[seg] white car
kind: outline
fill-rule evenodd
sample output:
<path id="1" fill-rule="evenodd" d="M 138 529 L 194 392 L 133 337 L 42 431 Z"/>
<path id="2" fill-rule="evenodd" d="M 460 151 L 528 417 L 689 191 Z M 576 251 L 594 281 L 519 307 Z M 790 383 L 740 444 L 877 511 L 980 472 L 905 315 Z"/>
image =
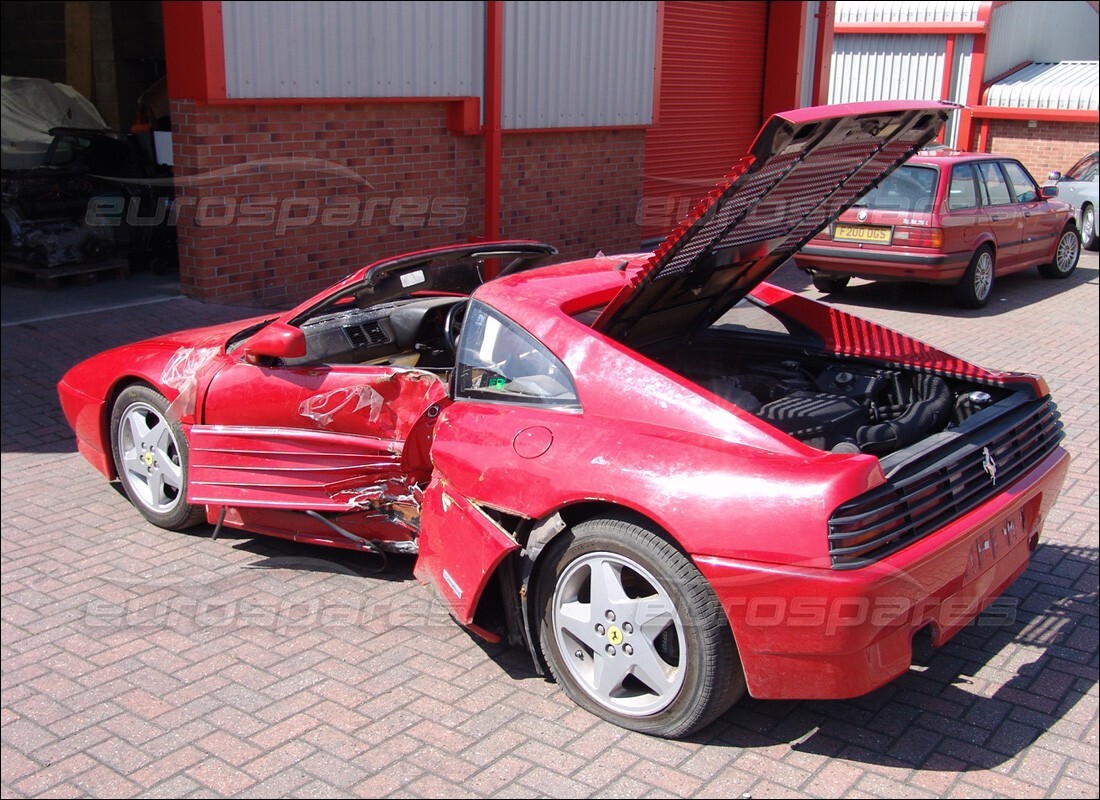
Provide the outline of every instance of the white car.
<path id="1" fill-rule="evenodd" d="M 1056 171 L 1049 173 L 1049 182 L 1057 186 L 1059 190 L 1059 199 L 1072 204 L 1077 212 L 1077 220 L 1083 248 L 1093 250 L 1097 249 L 1098 236 L 1097 209 L 1100 204 L 1100 181 L 1100 152 L 1094 152 L 1081 159 L 1064 174 Z"/>

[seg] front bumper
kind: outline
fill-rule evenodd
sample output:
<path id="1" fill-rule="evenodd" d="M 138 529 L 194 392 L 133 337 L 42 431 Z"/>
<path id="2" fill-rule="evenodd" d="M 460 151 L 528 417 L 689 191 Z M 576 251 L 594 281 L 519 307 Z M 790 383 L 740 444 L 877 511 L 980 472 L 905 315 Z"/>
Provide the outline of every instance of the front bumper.
<path id="1" fill-rule="evenodd" d="M 103 400 L 92 396 L 80 390 L 63 378 L 57 386 L 60 403 L 66 419 L 76 435 L 78 451 L 98 470 L 109 479 L 116 477 L 109 444 L 106 420 L 106 405 Z"/>
<path id="2" fill-rule="evenodd" d="M 695 562 L 713 586 L 730 620 L 751 696 L 763 699 L 841 699 L 869 693 L 907 671 L 912 661 L 912 638 L 920 630 L 931 625 L 934 645 L 943 644 L 993 602 L 1026 568 L 1044 522 L 1065 478 L 1070 458 L 1060 447 L 1038 465 L 980 507 L 909 546 L 865 568 L 843 571 L 768 564 L 698 556 Z"/>

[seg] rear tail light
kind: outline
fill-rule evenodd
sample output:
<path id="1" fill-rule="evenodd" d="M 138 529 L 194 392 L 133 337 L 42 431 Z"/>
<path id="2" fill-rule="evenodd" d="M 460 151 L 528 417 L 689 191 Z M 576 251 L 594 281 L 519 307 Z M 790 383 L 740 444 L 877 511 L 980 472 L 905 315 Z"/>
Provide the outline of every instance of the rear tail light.
<path id="1" fill-rule="evenodd" d="M 944 231 L 938 228 L 922 227 L 899 226 L 894 229 L 893 240 L 895 244 L 914 247 L 941 248 L 944 242 Z"/>

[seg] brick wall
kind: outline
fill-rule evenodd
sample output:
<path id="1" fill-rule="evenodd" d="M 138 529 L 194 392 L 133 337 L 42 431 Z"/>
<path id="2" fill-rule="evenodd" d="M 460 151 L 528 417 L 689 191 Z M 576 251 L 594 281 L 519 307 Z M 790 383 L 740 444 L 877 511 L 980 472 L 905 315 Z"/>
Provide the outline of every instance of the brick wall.
<path id="1" fill-rule="evenodd" d="M 185 294 L 205 301 L 277 307 L 300 301 L 372 260 L 414 249 L 463 241 L 483 233 L 483 145 L 481 136 L 456 136 L 447 131 L 445 104 L 342 104 L 262 106 L 211 106 L 176 100 L 172 105 L 181 285 Z M 634 219 L 640 195 L 644 150 L 644 131 L 593 131 L 505 135 L 502 169 L 502 236 L 543 239 L 559 246 L 569 256 L 637 247 L 638 231 Z"/>
<path id="2" fill-rule="evenodd" d="M 444 104 L 345 104 L 289 106 L 200 106 L 188 101 L 173 101 L 172 109 L 179 215 L 180 270 L 182 291 L 201 300 L 275 307 L 301 300 L 374 259 L 408 250 L 463 241 L 482 230 L 480 138 L 453 136 L 446 129 Z"/>
<path id="3" fill-rule="evenodd" d="M 541 239 L 557 245 L 563 256 L 574 257 L 590 256 L 600 249 L 608 253 L 637 251 L 641 235 L 636 219 L 641 196 L 646 132 L 637 130 L 601 131 L 506 134 L 503 139 L 502 170 L 501 233 L 506 238 L 528 238 Z"/>
<path id="4" fill-rule="evenodd" d="M 988 152 L 1015 157 L 1024 164 L 1036 180 L 1042 183 L 1052 170 L 1065 171 L 1083 156 L 1097 149 L 1100 127 L 1093 123 L 1037 122 L 1035 127 L 1029 127 L 1028 121 L 1004 120 L 989 120 Z M 971 149 L 977 149 L 979 126 L 976 125 Z"/>

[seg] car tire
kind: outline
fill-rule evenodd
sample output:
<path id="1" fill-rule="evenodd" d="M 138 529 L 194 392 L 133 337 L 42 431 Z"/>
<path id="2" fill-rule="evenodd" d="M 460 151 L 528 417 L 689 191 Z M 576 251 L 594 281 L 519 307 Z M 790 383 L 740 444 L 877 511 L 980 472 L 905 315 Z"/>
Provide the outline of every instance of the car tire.
<path id="1" fill-rule="evenodd" d="M 1050 279 L 1063 279 L 1069 277 L 1074 271 L 1079 261 L 1081 249 L 1081 239 L 1073 224 L 1069 222 L 1060 235 L 1055 250 L 1054 259 L 1051 263 L 1039 265 L 1040 274 Z"/>
<path id="2" fill-rule="evenodd" d="M 555 679 L 577 704 L 598 716 L 627 729 L 665 737 L 682 737 L 710 723 L 737 701 L 745 691 L 744 677 L 727 618 L 710 584 L 682 551 L 638 520 L 624 516 L 590 519 L 561 534 L 546 550 L 537 590 L 538 628 L 542 653 Z"/>
<path id="3" fill-rule="evenodd" d="M 1080 232 L 1082 249 L 1097 250 L 1098 245 L 1096 213 L 1095 208 L 1091 205 L 1085 205 L 1082 210 Z"/>
<path id="4" fill-rule="evenodd" d="M 168 410 L 169 404 L 163 395 L 146 385 L 134 385 L 125 389 L 114 402 L 110 427 L 113 459 L 118 476 L 127 496 L 148 521 L 159 527 L 171 530 L 185 530 L 204 520 L 204 509 L 186 503 L 188 444 L 180 423 Z"/>
<path id="5" fill-rule="evenodd" d="M 955 293 L 956 303 L 962 307 L 976 309 L 984 307 L 990 298 L 995 277 L 995 258 L 992 248 L 986 245 L 979 248 L 973 256 L 961 281 L 955 286 Z"/>
<path id="6" fill-rule="evenodd" d="M 812 274 L 811 278 L 814 288 L 820 292 L 828 294 L 841 292 L 848 286 L 850 279 L 848 276 L 831 276 L 819 274 Z"/>

